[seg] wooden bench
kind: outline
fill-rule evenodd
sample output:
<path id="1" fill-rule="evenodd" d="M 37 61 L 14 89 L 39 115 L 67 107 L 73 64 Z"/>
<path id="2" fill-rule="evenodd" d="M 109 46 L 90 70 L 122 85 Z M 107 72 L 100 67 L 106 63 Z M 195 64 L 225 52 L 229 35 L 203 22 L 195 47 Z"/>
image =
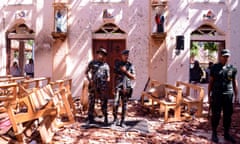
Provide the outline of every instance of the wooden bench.
<path id="1" fill-rule="evenodd" d="M 201 117 L 202 115 L 203 107 L 204 89 L 201 87 L 195 84 L 192 84 L 180 81 L 177 81 L 176 84 L 176 86 L 182 89 L 183 93 L 183 98 L 182 103 L 186 105 L 187 106 L 187 110 L 189 114 L 193 113 L 195 107 L 196 112 L 196 116 Z"/>
<path id="2" fill-rule="evenodd" d="M 59 80 L 52 82 L 50 82 L 52 88 L 53 89 L 49 91 L 54 91 L 55 95 L 57 95 L 57 104 L 58 102 L 57 106 L 59 110 L 59 112 L 58 113 L 60 117 L 65 116 L 67 116 L 68 120 L 69 121 L 62 122 L 59 126 L 67 124 L 74 123 L 75 121 L 75 117 L 76 111 L 71 92 L 71 89 L 72 79 L 65 79 L 63 80 Z"/>
<path id="3" fill-rule="evenodd" d="M 23 93 L 28 93 L 32 92 L 34 88 L 40 88 L 45 86 L 50 83 L 50 77 L 37 77 L 39 78 L 26 79 L 19 82 L 20 86 L 19 95 L 20 98 L 22 94 L 23 95 L 25 94 Z"/>
<path id="4" fill-rule="evenodd" d="M 57 108 L 55 108 L 53 102 L 51 98 L 48 94 L 42 93 L 43 89 L 33 89 L 33 91 L 29 93 L 25 93 L 20 97 L 16 98 L 15 102 L 14 103 L 10 103 L 7 101 L 5 101 L 8 115 L 11 122 L 14 134 L 16 137 L 19 143 L 21 143 L 25 142 L 25 138 L 29 136 L 31 136 L 31 132 L 37 130 L 39 131 L 43 143 L 47 143 L 51 142 L 51 140 L 54 134 L 54 128 L 55 120 L 57 113 Z"/>
<path id="5" fill-rule="evenodd" d="M 144 105 L 144 100 L 146 96 L 151 102 L 152 110 L 156 109 L 155 108 L 155 103 L 159 105 L 159 110 L 160 112 L 164 112 L 164 122 L 179 121 L 180 121 L 182 120 L 181 115 L 181 106 L 182 94 L 182 90 L 179 88 L 175 86 L 168 84 L 160 84 L 155 82 L 155 86 L 154 84 L 147 92 L 143 92 L 142 95 L 141 99 L 142 101 L 142 105 Z M 171 108 L 174 112 L 174 114 L 173 118 L 169 118 L 169 111 Z"/>
<path id="6" fill-rule="evenodd" d="M 149 85 L 147 88 L 147 90 L 142 92 L 141 97 L 141 102 L 142 106 L 146 106 L 147 107 L 151 106 L 152 107 L 151 110 L 154 110 L 155 104 L 153 99 L 158 97 L 162 97 L 163 92 L 165 97 L 165 88 L 163 91 L 162 86 L 158 81 L 154 80 L 150 80 Z M 146 104 L 145 99 L 146 101 L 145 97 L 146 97 L 148 102 Z M 154 98 L 151 98 L 152 97 Z"/>
<path id="7" fill-rule="evenodd" d="M 10 84 L 0 84 L 0 135 L 6 134 L 10 129 L 12 126 L 9 117 L 8 118 L 7 108 L 9 104 L 16 104 L 17 90 L 17 83 L 12 83 Z"/>
<path id="8" fill-rule="evenodd" d="M 1 77 L 0 79 L 0 83 L 8 83 L 17 82 L 21 81 L 25 79 L 25 77 L 15 77 L 7 76 L 9 77 L 5 76 L 7 77 Z"/>
<path id="9" fill-rule="evenodd" d="M 22 84 L 24 88 L 29 89 L 36 88 L 40 88 L 50 83 L 51 78 L 49 77 L 40 77 L 36 78 L 28 79 L 21 81 L 21 86 Z"/>
<path id="10" fill-rule="evenodd" d="M 179 121 L 183 120 L 182 116 L 181 115 L 181 108 L 182 94 L 182 90 L 179 88 L 175 86 L 168 84 L 164 84 L 165 86 L 165 91 L 166 95 L 164 99 L 162 99 L 159 101 L 160 107 L 160 111 L 163 110 L 164 112 L 164 122 L 168 122 Z M 169 111 L 170 109 L 174 111 L 174 116 L 171 118 L 169 118 Z"/>

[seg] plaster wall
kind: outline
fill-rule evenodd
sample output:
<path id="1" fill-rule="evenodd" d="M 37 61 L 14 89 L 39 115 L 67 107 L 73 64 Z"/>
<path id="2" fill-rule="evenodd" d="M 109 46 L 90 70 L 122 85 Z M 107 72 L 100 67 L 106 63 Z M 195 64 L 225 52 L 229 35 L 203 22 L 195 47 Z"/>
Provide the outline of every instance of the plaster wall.
<path id="1" fill-rule="evenodd" d="M 239 42 L 240 34 L 240 21 L 236 19 L 240 14 L 240 2 L 238 1 L 231 1 L 229 4 L 229 9 L 227 10 L 231 12 L 229 16 L 229 24 L 230 24 L 228 28 L 229 28 L 229 33 L 230 31 L 229 38 L 229 43 L 228 47 L 231 51 L 231 54 L 230 61 L 233 65 L 237 67 L 238 71 L 238 75 L 237 80 L 238 78 L 238 83 L 240 83 L 240 75 L 239 77 L 240 67 L 239 59 L 240 53 L 240 40 Z M 238 101 L 239 102 L 240 102 L 239 98 Z M 240 87 L 239 90 L 237 91 L 240 91 Z"/>
<path id="2" fill-rule="evenodd" d="M 45 1 L 36 0 L 35 11 L 32 22 L 34 24 L 33 27 L 36 33 L 35 42 L 35 47 L 34 51 L 35 57 L 35 63 L 34 61 L 35 67 L 35 76 L 38 77 L 42 76 L 53 77 L 53 40 L 51 36 L 51 32 L 53 31 L 53 9 L 52 5 L 53 1 L 49 1 L 43 0 Z"/>
<path id="3" fill-rule="evenodd" d="M 216 16 L 216 20 L 209 23 L 223 33 L 227 48 L 231 49 L 232 53 L 231 62 L 240 70 L 240 65 L 238 62 L 240 42 L 238 39 L 240 37 L 239 30 L 239 19 L 234 19 L 240 15 L 239 1 L 234 1 L 223 3 L 213 3 L 209 2 L 203 3 L 194 3 L 190 1 L 183 0 L 169 1 L 168 3 L 165 27 L 167 34 L 165 39 L 161 42 L 153 40 L 150 36 L 152 29 L 152 16 L 149 9 L 153 10 L 148 0 L 127 0 L 123 3 L 95 3 L 85 0 L 76 0 L 68 1 L 69 5 L 68 20 L 68 32 L 67 39 L 62 42 L 52 38 L 51 33 L 53 30 L 54 21 L 53 0 L 33 0 L 33 4 L 29 5 L 14 5 L 8 6 L 0 4 L 1 14 L 2 18 L 0 19 L 1 25 L 0 29 L 1 33 L 1 37 L 5 37 L 6 30 L 11 27 L 16 19 L 15 14 L 17 10 L 26 10 L 29 12 L 26 18 L 26 24 L 35 31 L 36 35 L 34 53 L 35 51 L 35 72 L 36 76 L 49 76 L 54 79 L 65 78 L 73 78 L 72 88 L 73 96 L 78 98 L 81 94 L 82 86 L 84 78 L 84 72 L 89 61 L 92 60 L 92 42 L 93 32 L 104 24 L 102 17 L 104 9 L 113 9 L 114 23 L 126 32 L 126 48 L 131 50 L 130 59 L 135 66 L 137 77 L 133 97 L 138 99 L 149 76 L 154 79 L 174 85 L 177 80 L 188 81 L 189 77 L 189 65 L 191 32 L 196 29 L 202 24 L 207 22 L 202 20 L 203 15 L 211 8 Z M 1 38 L 0 43 L 1 49 L 0 54 L 1 58 L 0 69 L 1 75 L 5 74 L 6 59 L 5 50 L 5 41 Z M 175 49 L 176 45 L 176 35 L 185 35 L 184 45 L 184 49 L 178 55 Z"/>
<path id="4" fill-rule="evenodd" d="M 158 40 L 150 39 L 151 43 L 149 44 L 151 44 L 149 48 L 149 75 L 152 80 L 156 80 L 160 82 L 161 83 L 165 83 L 167 80 L 167 57 L 168 53 L 166 47 L 166 41 L 164 40 Z"/>
<path id="5" fill-rule="evenodd" d="M 167 44 L 168 56 L 168 66 L 167 79 L 168 83 L 174 84 L 177 80 L 185 81 L 189 82 L 189 70 L 190 64 L 189 66 L 190 54 L 190 47 L 191 33 L 203 24 L 208 24 L 212 26 L 216 29 L 222 32 L 226 43 L 226 47 L 230 46 L 229 35 L 230 35 L 228 27 L 229 22 L 229 16 L 228 7 L 226 3 L 219 3 L 207 2 L 203 3 L 195 2 L 189 2 L 182 0 L 177 2 L 169 1 L 168 10 L 169 12 L 167 25 L 168 33 L 166 40 Z M 185 38 L 184 43 L 184 50 L 180 50 L 180 54 L 176 54 L 176 35 L 184 35 Z M 209 9 L 213 11 L 216 16 L 216 21 L 207 21 L 203 20 L 203 15 L 206 14 Z"/>
<path id="6" fill-rule="evenodd" d="M 71 24 L 69 27 L 69 59 L 67 67 L 68 74 L 70 74 L 73 79 L 73 87 L 74 91 L 73 95 L 78 96 L 81 94 L 82 85 L 84 78 L 84 72 L 89 61 L 92 60 L 92 40 L 93 32 L 101 27 L 104 23 L 102 18 L 103 10 L 106 9 L 112 9 L 113 11 L 112 15 L 113 15 L 115 20 L 114 23 L 127 33 L 126 44 L 126 48 L 130 50 L 130 55 L 129 59 L 135 66 L 137 77 L 135 83 L 135 87 L 133 95 L 134 98 L 139 98 L 141 92 L 147 80 L 148 76 L 148 35 L 149 31 L 148 26 L 148 21 L 145 20 L 148 19 L 148 9 L 146 9 L 150 2 L 143 0 L 139 1 L 135 0 L 131 0 L 123 3 L 93 3 L 81 1 L 72 1 L 71 6 L 69 21 Z"/>
<path id="7" fill-rule="evenodd" d="M 6 0 L 3 1 L 1 1 L 0 10 L 1 8 L 1 38 L 2 36 L 1 43 L 1 50 L 0 52 L 2 56 L 1 57 L 2 61 L 1 66 L 1 75 L 5 75 L 6 73 L 6 49 L 5 36 L 5 32 L 13 26 L 16 22 L 19 17 L 18 17 L 17 13 L 20 11 L 24 11 L 26 12 L 26 16 L 24 18 L 25 22 L 28 26 L 30 28 L 34 30 L 35 34 L 35 42 L 34 51 L 35 57 L 34 61 L 35 65 L 35 76 L 39 77 L 40 76 L 47 76 L 52 77 L 52 43 L 53 41 L 51 36 L 49 32 L 51 32 L 52 31 L 53 23 L 50 19 L 52 19 L 52 12 L 53 14 L 52 5 L 52 1 L 40 1 L 34 0 L 25 5 L 11 3 L 9 6 Z"/>

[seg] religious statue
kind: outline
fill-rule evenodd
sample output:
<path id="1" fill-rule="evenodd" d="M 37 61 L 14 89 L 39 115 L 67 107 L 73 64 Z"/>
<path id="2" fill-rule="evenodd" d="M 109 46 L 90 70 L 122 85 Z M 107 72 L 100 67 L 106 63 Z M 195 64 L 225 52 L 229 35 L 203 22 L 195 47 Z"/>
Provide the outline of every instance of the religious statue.
<path id="1" fill-rule="evenodd" d="M 103 18 L 113 18 L 112 14 L 107 10 L 109 9 L 104 9 L 103 14 Z"/>
<path id="2" fill-rule="evenodd" d="M 56 32 L 67 32 L 67 17 L 66 19 L 67 15 L 66 17 L 66 12 L 63 11 L 63 10 L 59 10 L 56 12 L 55 19 L 55 28 Z"/>
<path id="3" fill-rule="evenodd" d="M 164 32 L 164 21 L 165 19 L 163 13 L 157 12 L 155 16 L 155 20 L 157 27 L 157 31 L 155 32 L 160 33 Z"/>

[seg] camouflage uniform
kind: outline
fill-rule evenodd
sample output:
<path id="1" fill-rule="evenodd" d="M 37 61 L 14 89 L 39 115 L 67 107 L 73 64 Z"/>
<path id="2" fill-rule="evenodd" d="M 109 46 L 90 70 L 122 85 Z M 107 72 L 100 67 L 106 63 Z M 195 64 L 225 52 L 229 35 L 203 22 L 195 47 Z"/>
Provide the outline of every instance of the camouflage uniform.
<path id="1" fill-rule="evenodd" d="M 114 104 L 113 111 L 114 121 L 118 120 L 117 119 L 117 115 L 120 99 L 122 103 L 122 108 L 121 119 L 120 126 L 124 121 L 127 108 L 127 102 L 130 97 L 131 97 L 132 93 L 132 86 L 130 78 L 128 78 L 122 71 L 121 73 L 120 67 L 125 66 L 128 72 L 135 74 L 135 71 L 133 65 L 129 62 L 124 62 L 120 61 L 115 64 L 115 70 L 114 68 L 116 74 L 115 81 L 115 93 Z"/>
<path id="2" fill-rule="evenodd" d="M 96 95 L 98 95 L 101 101 L 101 108 L 105 118 L 103 122 L 107 123 L 107 105 L 108 99 L 107 94 L 108 84 L 107 80 L 110 75 L 110 71 L 109 66 L 108 64 L 100 61 L 94 60 L 90 62 L 88 66 L 87 71 L 86 73 L 90 72 L 91 76 L 91 82 L 89 86 L 89 102 L 88 117 L 89 121 L 93 121 L 94 119 L 94 107 L 95 103 Z"/>

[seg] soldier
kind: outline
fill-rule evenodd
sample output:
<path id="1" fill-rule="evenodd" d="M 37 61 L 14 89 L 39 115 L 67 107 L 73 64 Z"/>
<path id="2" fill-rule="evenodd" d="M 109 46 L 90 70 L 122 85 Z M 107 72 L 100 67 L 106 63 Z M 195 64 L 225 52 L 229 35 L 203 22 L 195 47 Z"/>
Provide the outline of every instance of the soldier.
<path id="1" fill-rule="evenodd" d="M 211 121 L 212 127 L 212 141 L 218 143 L 217 131 L 217 127 L 219 123 L 221 116 L 221 111 L 223 108 L 223 116 L 224 136 L 225 140 L 230 141 L 235 144 L 236 140 L 231 136 L 230 137 L 229 131 L 231 124 L 231 118 L 233 111 L 233 103 L 232 105 L 233 97 L 233 93 L 235 96 L 235 101 L 237 101 L 238 91 L 238 85 L 236 77 L 237 73 L 237 69 L 233 66 L 231 64 L 227 64 L 230 56 L 230 51 L 226 49 L 221 50 L 220 62 L 218 63 L 213 65 L 210 70 L 210 79 L 208 89 L 209 100 L 212 111 L 212 117 Z"/>
<path id="2" fill-rule="evenodd" d="M 128 61 L 129 51 L 130 50 L 123 50 L 121 53 L 121 59 L 120 61 L 115 63 L 115 65 L 114 72 L 116 73 L 115 82 L 115 94 L 113 110 L 114 121 L 113 122 L 114 125 L 117 125 L 118 120 L 117 119 L 117 114 L 120 100 L 121 98 L 122 105 L 122 109 L 120 125 L 122 127 L 126 127 L 126 125 L 124 123 L 125 116 L 127 108 L 127 102 L 130 97 L 131 97 L 132 93 L 132 87 L 131 80 L 134 80 L 135 78 L 135 71 L 133 65 Z"/>
<path id="3" fill-rule="evenodd" d="M 89 63 L 87 69 L 85 73 L 87 78 L 89 81 L 89 99 L 88 118 L 88 122 L 89 124 L 94 123 L 94 107 L 95 103 L 96 95 L 98 95 L 101 101 L 101 109 L 103 113 L 104 117 L 104 124 L 107 125 L 108 123 L 107 104 L 108 100 L 107 93 L 108 88 L 108 84 L 110 80 L 110 70 L 109 66 L 105 61 L 106 55 L 107 57 L 107 52 L 105 49 L 101 48 L 97 51 L 97 58 Z"/>

